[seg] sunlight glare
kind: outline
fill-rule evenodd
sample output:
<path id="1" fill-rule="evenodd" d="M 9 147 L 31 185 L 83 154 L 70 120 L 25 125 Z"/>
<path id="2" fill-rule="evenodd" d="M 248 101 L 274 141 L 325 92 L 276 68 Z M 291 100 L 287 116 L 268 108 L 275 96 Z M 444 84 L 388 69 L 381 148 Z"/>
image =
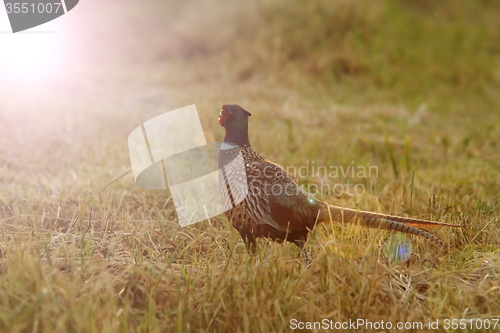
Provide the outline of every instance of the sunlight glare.
<path id="1" fill-rule="evenodd" d="M 0 34 L 0 75 L 4 81 L 10 82 L 29 81 L 38 81 L 46 79 L 52 74 L 57 64 L 60 57 L 61 48 L 58 42 L 58 33 L 54 32 L 45 32 L 29 32 L 15 34 L 5 33 Z"/>

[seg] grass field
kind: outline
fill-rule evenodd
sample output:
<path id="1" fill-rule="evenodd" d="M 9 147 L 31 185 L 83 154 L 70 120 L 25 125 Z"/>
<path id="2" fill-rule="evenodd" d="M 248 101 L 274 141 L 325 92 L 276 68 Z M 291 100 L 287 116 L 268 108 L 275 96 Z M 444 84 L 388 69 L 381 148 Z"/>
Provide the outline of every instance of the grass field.
<path id="1" fill-rule="evenodd" d="M 290 332 L 292 322 L 368 320 L 390 322 L 394 329 L 368 329 L 360 325 L 359 331 L 396 331 L 397 322 L 423 323 L 405 331 L 429 331 L 428 322 L 441 321 L 438 331 L 448 331 L 446 319 L 483 319 L 488 321 L 466 323 L 469 332 L 489 331 L 500 317 L 500 20 L 499 1 L 384 0 L 368 2 L 341 0 L 225 2 L 221 0 L 152 2 L 83 0 L 65 18 L 68 53 L 52 76 L 35 83 L 12 82 L 0 76 L 0 331 L 4 332 L 199 332 Z M 432 232 L 452 248 L 448 254 L 422 239 L 399 237 L 413 244 L 409 260 L 396 259 L 386 233 L 364 232 L 361 241 L 338 227 L 318 228 L 306 246 L 313 262 L 307 267 L 295 245 L 260 241 L 255 257 L 249 254 L 236 231 L 221 216 L 184 228 L 179 226 L 169 191 L 144 190 L 135 185 L 130 170 L 127 135 L 146 118 L 190 104 L 196 104 L 204 129 L 221 142 L 224 133 L 217 120 L 221 104 L 238 103 L 250 112 L 250 138 L 254 147 L 269 159 L 288 168 L 310 165 L 330 167 L 371 166 L 378 170 L 368 178 L 350 174 L 333 179 L 312 171 L 297 180 L 302 184 L 360 184 L 366 191 L 361 195 L 334 196 L 333 191 L 322 191 L 317 197 L 353 207 L 462 225 L 463 229 Z M 369 245 L 364 257 L 346 250 L 355 239 Z M 143 108 L 144 101 L 158 101 Z M 339 331 L 357 331 L 350 327 Z"/>

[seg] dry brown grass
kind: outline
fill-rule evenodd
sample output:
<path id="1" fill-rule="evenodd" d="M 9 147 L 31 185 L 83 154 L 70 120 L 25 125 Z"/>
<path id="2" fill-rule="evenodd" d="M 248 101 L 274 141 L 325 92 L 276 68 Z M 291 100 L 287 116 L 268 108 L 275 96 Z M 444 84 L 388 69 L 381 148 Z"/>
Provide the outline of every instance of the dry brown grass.
<path id="1" fill-rule="evenodd" d="M 144 5 L 138 2 L 83 2 L 75 8 L 72 20 L 78 39 L 73 60 L 66 75 L 46 85 L 22 87 L 0 82 L 0 88 L 6 92 L 0 103 L 0 330 L 14 332 L 169 331 L 290 331 L 290 320 L 307 321 L 363 319 L 393 323 L 441 321 L 441 331 L 445 331 L 444 319 L 500 318 L 499 187 L 499 80 L 497 5 L 486 0 L 462 9 L 454 0 L 439 5 L 426 1 L 361 5 L 346 1 L 314 1 L 302 4 L 277 1 L 228 4 L 212 1 Z M 204 128 L 221 141 L 224 130 L 216 122 L 221 103 L 238 103 L 252 112 L 250 134 L 253 145 L 266 156 L 283 166 L 299 166 L 311 161 L 324 166 L 375 165 L 379 176 L 368 179 L 326 179 L 330 182 L 361 182 L 371 194 L 347 199 L 346 204 L 464 225 L 463 231 L 444 230 L 435 233 L 455 249 L 440 257 L 438 249 L 422 240 L 411 238 L 412 254 L 408 261 L 395 260 L 385 234 L 362 233 L 371 251 L 361 258 L 344 251 L 350 240 L 339 227 L 317 229 L 307 246 L 313 263 L 307 268 L 294 245 L 260 242 L 257 256 L 249 255 L 236 232 L 220 217 L 181 229 L 168 192 L 138 189 L 130 173 L 101 192 L 102 188 L 129 170 L 127 136 L 141 121 L 137 108 L 142 99 L 162 99 L 170 109 L 196 103 Z M 321 181 L 313 176 L 299 179 L 303 185 Z M 97 21 L 89 25 L 89 14 Z M 152 109 L 147 116 L 162 110 Z"/>

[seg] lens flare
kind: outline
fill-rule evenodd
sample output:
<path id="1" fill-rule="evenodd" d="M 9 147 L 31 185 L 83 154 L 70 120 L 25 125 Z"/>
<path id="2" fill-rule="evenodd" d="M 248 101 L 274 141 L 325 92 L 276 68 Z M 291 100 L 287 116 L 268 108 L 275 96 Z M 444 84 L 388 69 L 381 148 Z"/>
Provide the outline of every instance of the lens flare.
<path id="1" fill-rule="evenodd" d="M 411 256 L 412 252 L 412 246 L 411 242 L 405 235 L 399 234 L 391 235 L 385 244 L 384 249 L 384 254 L 390 261 L 395 262 L 404 262 L 408 260 Z"/>
<path id="2" fill-rule="evenodd" d="M 16 33 L 12 33 L 6 11 L 0 14 L 0 80 L 4 83 L 10 84 L 27 83 L 33 82 L 37 83 L 41 82 L 45 83 L 55 77 L 57 73 L 57 68 L 61 68 L 65 42 L 65 31 L 64 26 L 61 20 L 55 20 L 34 28 L 24 31 Z"/>
<path id="3" fill-rule="evenodd" d="M 0 74 L 3 81 L 12 82 L 39 81 L 44 80 L 51 75 L 58 64 L 61 54 L 61 50 L 58 33 L 52 32 L 34 32 L 23 32 L 14 34 L 5 32 L 0 33 Z"/>

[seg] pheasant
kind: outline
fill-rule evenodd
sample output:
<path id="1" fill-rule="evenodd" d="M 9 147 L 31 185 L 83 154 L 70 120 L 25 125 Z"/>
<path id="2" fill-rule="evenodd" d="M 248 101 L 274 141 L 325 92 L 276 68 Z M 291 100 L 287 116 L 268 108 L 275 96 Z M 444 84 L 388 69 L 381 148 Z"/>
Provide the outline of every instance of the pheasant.
<path id="1" fill-rule="evenodd" d="M 253 149 L 249 142 L 248 129 L 248 117 L 252 115 L 238 105 L 223 105 L 219 117 L 219 124 L 225 128 L 224 141 L 219 152 L 219 185 L 221 189 L 226 216 L 250 249 L 254 250 L 257 237 L 268 238 L 279 242 L 290 241 L 302 248 L 308 236 L 309 231 L 313 229 L 317 223 L 334 221 L 346 223 L 357 223 L 365 227 L 382 229 L 420 236 L 442 247 L 446 247 L 437 237 L 420 228 L 459 227 L 455 225 L 410 218 L 392 216 L 329 205 L 315 198 L 294 182 L 290 175 L 280 166 L 270 161 Z M 239 157 L 242 163 L 233 163 Z"/>

